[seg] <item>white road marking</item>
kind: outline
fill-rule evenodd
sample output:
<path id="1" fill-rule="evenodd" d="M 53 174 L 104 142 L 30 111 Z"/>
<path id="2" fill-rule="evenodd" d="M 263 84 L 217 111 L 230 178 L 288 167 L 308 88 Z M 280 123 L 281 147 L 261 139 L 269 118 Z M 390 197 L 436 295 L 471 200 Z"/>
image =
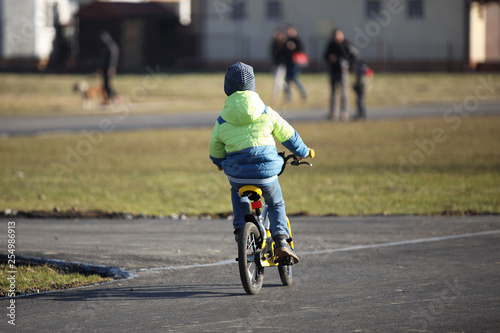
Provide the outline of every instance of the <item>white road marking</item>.
<path id="1" fill-rule="evenodd" d="M 341 248 L 318 250 L 313 251 L 297 252 L 297 255 L 313 255 L 362 250 L 376 248 L 410 245 L 417 244 L 435 242 L 474 237 L 485 236 L 500 234 L 500 230 L 491 230 L 479 232 L 435 237 L 401 241 L 384 243 L 363 245 Z M 235 263 L 235 259 L 212 263 L 174 266 L 140 269 L 139 272 L 148 271 L 155 271 L 172 270 L 196 268 L 209 267 L 228 265 Z"/>
<path id="2" fill-rule="evenodd" d="M 315 251 L 297 252 L 298 255 L 313 255 L 362 250 L 367 249 L 387 247 L 408 245 L 444 241 L 463 238 L 486 236 L 500 234 L 500 230 L 491 230 L 489 231 L 444 236 L 402 241 L 355 246 L 343 248 L 319 250 Z M 235 263 L 234 259 L 231 260 L 226 260 L 214 263 L 173 266 L 152 268 L 140 269 L 134 272 L 173 270 L 218 266 L 229 265 Z M 45 291 L 35 294 L 29 294 L 19 295 L 14 298 L 25 297 L 50 293 L 69 291 L 75 289 L 81 289 L 91 287 L 96 285 L 89 285 L 80 287 L 58 290 Z M 138 277 L 132 271 L 126 271 L 129 275 L 126 279 L 132 279 Z M 124 280 L 118 279 L 97 284 L 98 285 L 110 284 Z M 1 297 L 0 300 L 6 299 L 10 297 Z M 121 269 L 115 268 L 113 268 L 119 270 Z"/>

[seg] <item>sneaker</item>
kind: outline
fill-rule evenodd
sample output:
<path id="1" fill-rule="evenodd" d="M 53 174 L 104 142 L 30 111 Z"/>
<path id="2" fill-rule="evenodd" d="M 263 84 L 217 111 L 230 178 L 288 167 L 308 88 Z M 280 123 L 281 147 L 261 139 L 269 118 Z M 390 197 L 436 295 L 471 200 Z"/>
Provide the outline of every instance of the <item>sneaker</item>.
<path id="1" fill-rule="evenodd" d="M 275 253 L 279 261 L 280 260 L 285 260 L 289 257 L 293 258 L 294 263 L 298 263 L 299 262 L 299 258 L 293 252 L 293 251 L 287 241 L 288 236 L 284 235 L 278 235 L 274 237 L 274 240 L 276 244 L 276 248 Z"/>

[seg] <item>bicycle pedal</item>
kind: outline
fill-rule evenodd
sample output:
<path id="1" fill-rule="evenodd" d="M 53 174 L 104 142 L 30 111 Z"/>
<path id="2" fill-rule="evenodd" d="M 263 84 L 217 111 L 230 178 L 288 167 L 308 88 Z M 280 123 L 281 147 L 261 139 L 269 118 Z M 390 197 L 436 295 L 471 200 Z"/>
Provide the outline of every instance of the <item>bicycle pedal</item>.
<path id="1" fill-rule="evenodd" d="M 276 262 L 281 265 L 293 265 L 294 263 L 294 261 L 292 257 L 290 255 L 289 257 L 278 260 Z"/>

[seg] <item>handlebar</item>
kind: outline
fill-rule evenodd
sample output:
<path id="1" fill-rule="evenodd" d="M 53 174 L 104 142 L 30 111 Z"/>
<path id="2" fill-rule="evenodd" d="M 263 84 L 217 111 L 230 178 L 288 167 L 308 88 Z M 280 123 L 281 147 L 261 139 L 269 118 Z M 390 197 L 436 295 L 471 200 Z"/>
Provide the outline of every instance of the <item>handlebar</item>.
<path id="1" fill-rule="evenodd" d="M 295 155 L 294 154 L 286 155 L 285 151 L 278 153 L 283 159 L 284 161 L 282 169 L 278 175 L 279 176 L 283 173 L 285 169 L 287 164 L 295 166 L 303 165 L 304 164 L 308 165 L 312 167 L 311 163 L 305 161 L 301 161 L 301 159 Z M 310 149 L 310 152 L 308 157 L 313 158 L 315 157 L 315 151 L 312 149 Z M 292 160 L 293 161 L 289 162 L 288 162 L 291 158 Z"/>

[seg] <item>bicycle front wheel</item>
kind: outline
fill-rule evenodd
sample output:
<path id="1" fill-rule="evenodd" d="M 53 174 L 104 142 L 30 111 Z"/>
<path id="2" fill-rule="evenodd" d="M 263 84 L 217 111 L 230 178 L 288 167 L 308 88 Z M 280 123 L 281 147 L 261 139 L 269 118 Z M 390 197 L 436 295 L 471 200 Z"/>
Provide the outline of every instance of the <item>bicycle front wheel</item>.
<path id="1" fill-rule="evenodd" d="M 258 245 L 260 234 L 256 224 L 248 222 L 245 226 L 242 232 L 240 233 L 238 243 L 238 258 L 240 277 L 244 288 L 247 293 L 251 295 L 258 294 L 262 288 L 264 268 L 257 266 L 258 257 L 257 257 L 259 248 Z"/>
<path id="2" fill-rule="evenodd" d="M 285 286 L 289 286 L 291 285 L 293 280 L 292 269 L 292 265 L 285 265 L 279 264 L 278 267 L 279 274 L 283 285 Z"/>

